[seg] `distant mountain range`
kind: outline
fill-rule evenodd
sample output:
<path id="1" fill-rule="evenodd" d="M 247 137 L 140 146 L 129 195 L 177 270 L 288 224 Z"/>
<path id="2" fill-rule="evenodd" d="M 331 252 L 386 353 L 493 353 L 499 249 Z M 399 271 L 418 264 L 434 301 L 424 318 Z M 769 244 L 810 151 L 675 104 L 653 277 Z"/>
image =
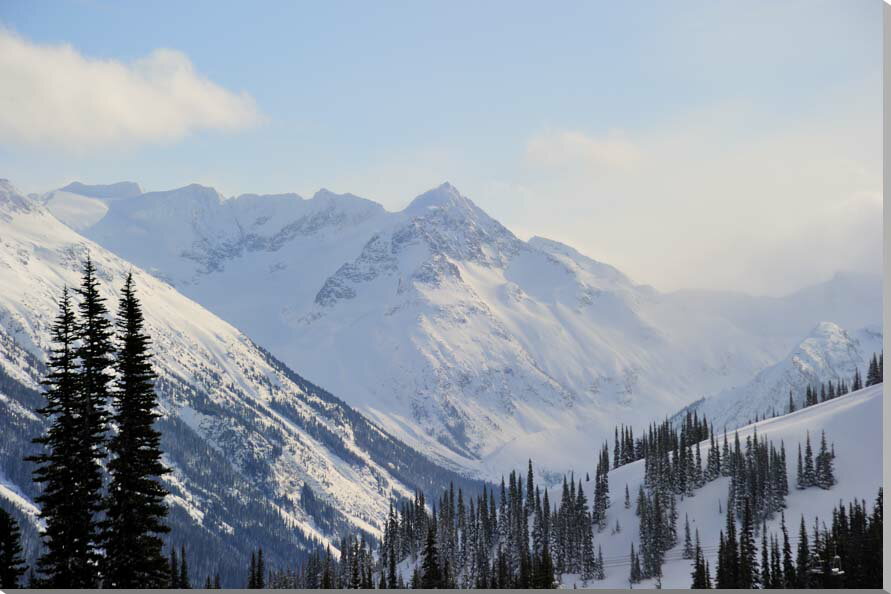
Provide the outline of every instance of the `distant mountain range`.
<path id="1" fill-rule="evenodd" d="M 139 193 L 135 183 L 106 186 L 71 185 L 40 197 L 52 214 L 109 251 L 142 268 L 238 328 L 290 366 L 338 396 L 396 436 L 447 465 L 492 478 L 532 457 L 547 472 L 589 466 L 595 446 L 610 436 L 616 423 L 637 425 L 670 414 L 692 402 L 748 384 L 757 373 L 781 361 L 822 322 L 830 322 L 858 337 L 862 328 L 881 333 L 881 279 L 847 273 L 781 298 L 703 291 L 660 292 L 558 242 L 537 237 L 524 242 L 447 183 L 420 196 L 401 212 L 389 212 L 376 202 L 322 190 L 309 200 L 293 195 L 224 197 L 211 188 L 195 185 L 164 192 Z M 749 400 L 750 392 L 739 388 L 716 401 Z M 727 405 L 713 413 L 748 415 L 753 409 Z M 766 391 L 789 391 L 784 382 L 772 382 Z"/>

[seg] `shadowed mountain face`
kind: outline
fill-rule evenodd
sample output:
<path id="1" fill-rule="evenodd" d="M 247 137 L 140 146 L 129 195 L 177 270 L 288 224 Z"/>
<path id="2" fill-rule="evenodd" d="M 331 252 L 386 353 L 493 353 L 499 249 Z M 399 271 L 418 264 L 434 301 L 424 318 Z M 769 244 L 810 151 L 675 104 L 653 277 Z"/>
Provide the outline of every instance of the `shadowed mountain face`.
<path id="1" fill-rule="evenodd" d="M 0 183 L 0 319 L 0 499 L 1 504 L 23 520 L 31 555 L 36 543 L 35 487 L 31 481 L 32 465 L 22 459 L 32 449 L 31 439 L 43 432 L 45 420 L 33 413 L 43 402 L 39 390 L 52 322 L 63 286 L 78 286 L 83 259 L 90 254 L 112 312 L 125 275 L 133 270 L 138 297 L 142 302 L 155 358 L 165 461 L 174 472 L 164 479 L 170 492 L 172 544 L 187 543 L 193 575 L 203 577 L 219 570 L 225 584 L 241 587 L 250 552 L 261 545 L 272 563 L 285 567 L 301 557 L 311 545 L 360 530 L 379 537 L 391 500 L 413 495 L 416 488 L 435 493 L 452 483 L 472 493 L 479 484 L 433 462 L 377 426 L 332 394 L 303 378 L 235 328 L 172 288 L 61 224 L 41 203 L 21 195 L 5 180 Z"/>
<path id="2" fill-rule="evenodd" d="M 695 400 L 748 382 L 756 373 L 780 360 L 824 319 L 852 331 L 881 321 L 880 279 L 840 274 L 824 284 L 781 298 L 762 298 L 738 294 L 691 291 L 662 294 L 565 245 L 539 237 L 525 243 L 447 183 L 420 196 L 401 212 L 387 212 L 378 204 L 352 196 L 320 192 L 307 201 L 295 195 L 222 197 L 210 188 L 196 186 L 120 199 L 103 199 L 81 218 L 74 198 L 52 193 L 45 199 L 58 215 L 104 247 L 150 272 L 242 330 L 288 364 L 350 403 L 394 434 L 439 459 L 494 476 L 532 457 L 547 469 L 561 470 L 589 462 L 593 445 L 612 435 L 612 426 L 667 415 Z"/>

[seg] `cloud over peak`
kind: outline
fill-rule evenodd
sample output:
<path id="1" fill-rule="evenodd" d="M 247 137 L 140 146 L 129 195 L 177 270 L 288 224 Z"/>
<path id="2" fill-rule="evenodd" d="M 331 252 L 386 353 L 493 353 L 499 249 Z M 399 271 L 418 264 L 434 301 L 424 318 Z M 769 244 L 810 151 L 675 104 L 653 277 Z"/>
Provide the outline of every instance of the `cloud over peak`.
<path id="1" fill-rule="evenodd" d="M 175 141 L 199 130 L 239 130 L 259 123 L 260 116 L 252 98 L 246 93 L 233 93 L 199 74 L 187 56 L 181 52 L 168 49 L 158 49 L 131 63 L 86 57 L 70 45 L 40 45 L 32 43 L 8 30 L 0 28 L 0 79 L 4 83 L 0 95 L 0 144 L 59 148 L 78 151 L 151 143 Z"/>

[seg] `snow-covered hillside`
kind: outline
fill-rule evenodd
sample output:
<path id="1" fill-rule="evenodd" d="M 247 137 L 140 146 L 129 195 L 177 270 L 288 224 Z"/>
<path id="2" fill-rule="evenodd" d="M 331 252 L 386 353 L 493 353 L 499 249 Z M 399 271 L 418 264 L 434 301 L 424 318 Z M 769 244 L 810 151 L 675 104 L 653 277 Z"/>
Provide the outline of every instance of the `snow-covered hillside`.
<path id="1" fill-rule="evenodd" d="M 401 212 L 388 212 L 371 201 L 323 191 L 308 201 L 295 195 L 224 198 L 211 188 L 193 186 L 121 199 L 100 199 L 108 211 L 83 231 L 87 236 L 165 281 L 239 328 L 283 360 L 354 405 L 396 435 L 438 457 L 494 477 L 532 456 L 545 468 L 559 471 L 588 459 L 593 444 L 611 435 L 614 424 L 670 414 L 698 399 L 748 382 L 756 373 L 782 359 L 819 321 L 830 320 L 851 331 L 881 320 L 880 279 L 842 274 L 819 286 L 780 299 L 711 292 L 660 293 L 560 243 L 539 238 L 523 242 L 448 183 L 421 195 Z M 51 193 L 46 199 L 76 227 L 98 214 L 94 204 L 80 215 L 69 185 L 63 194 Z"/>
<path id="2" fill-rule="evenodd" d="M 166 460 L 175 472 L 168 478 L 173 504 L 174 539 L 189 540 L 194 568 L 211 573 L 213 560 L 225 557 L 230 564 L 221 569 L 225 581 L 228 569 L 238 567 L 258 542 L 283 564 L 300 547 L 357 528 L 377 533 L 391 497 L 410 495 L 415 488 L 439 488 L 453 480 L 472 488 L 470 482 L 436 465 L 374 425 L 328 392 L 304 380 L 235 328 L 164 283 L 61 224 L 41 203 L 19 194 L 9 182 L 0 179 L 0 343 L 0 479 L 0 498 L 27 515 L 34 511 L 27 502 L 36 493 L 29 479 L 32 466 L 21 461 L 32 437 L 40 433 L 42 420 L 32 413 L 40 404 L 38 389 L 49 331 L 63 286 L 78 286 L 82 261 L 91 256 L 112 312 L 124 277 L 132 270 L 154 346 Z"/>
<path id="3" fill-rule="evenodd" d="M 727 390 L 691 405 L 688 410 L 697 412 L 718 427 L 731 429 L 774 413 L 781 414 L 787 411 L 790 391 L 797 408 L 803 407 L 805 390 L 809 386 L 813 387 L 831 381 L 837 384 L 841 379 L 849 384 L 856 368 L 864 373 L 873 354 L 882 351 L 882 332 L 880 327 L 864 328 L 850 334 L 834 323 L 822 322 L 816 326 L 808 336 L 780 362 L 758 373 L 750 382 Z"/>
<path id="4" fill-rule="evenodd" d="M 742 442 L 756 430 L 760 439 L 784 443 L 787 452 L 790 493 L 786 500 L 785 516 L 791 543 L 797 543 L 800 517 L 803 513 L 810 530 L 816 515 L 829 524 L 833 507 L 841 501 L 865 500 L 871 506 L 882 484 L 882 383 L 790 414 L 739 428 Z M 607 525 L 613 527 L 619 522 L 622 532 L 612 535 L 610 527 L 595 536 L 595 546 L 601 545 L 605 562 L 606 580 L 589 582 L 586 586 L 597 588 L 628 588 L 629 568 L 628 562 L 631 543 L 638 547 L 639 524 L 634 508 L 634 497 L 644 477 L 644 460 L 617 468 L 609 473 L 611 500 Z M 663 588 L 690 588 L 692 561 L 682 559 L 684 517 L 689 516 L 692 531 L 699 529 L 703 547 L 714 574 L 719 531 L 725 527 L 726 517 L 718 508 L 725 509 L 729 478 L 719 478 L 696 491 L 694 496 L 678 500 L 679 544 L 666 554 L 662 583 Z M 808 431 L 816 448 L 821 431 L 825 431 L 828 440 L 834 443 L 836 456 L 835 469 L 837 484 L 827 491 L 816 487 L 803 490 L 795 489 L 795 453 L 798 442 L 804 443 Z M 631 509 L 624 509 L 623 496 L 626 483 L 632 495 Z M 576 576 L 564 576 L 563 587 L 582 586 Z M 779 533 L 780 517 L 767 523 L 769 532 Z M 593 482 L 583 483 L 589 501 L 593 500 Z M 654 580 L 648 580 L 633 587 L 651 588 L 655 586 Z M 560 490 L 555 487 L 550 500 L 559 502 Z M 709 447 L 705 441 L 703 455 Z M 576 478 L 582 475 L 577 468 Z"/>

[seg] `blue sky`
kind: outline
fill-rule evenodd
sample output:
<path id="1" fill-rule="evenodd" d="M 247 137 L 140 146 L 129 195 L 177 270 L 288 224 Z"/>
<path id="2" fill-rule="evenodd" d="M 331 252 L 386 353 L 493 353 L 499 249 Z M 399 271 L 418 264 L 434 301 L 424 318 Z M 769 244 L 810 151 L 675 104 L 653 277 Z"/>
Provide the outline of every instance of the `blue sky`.
<path id="1" fill-rule="evenodd" d="M 55 80 L 74 67 L 59 66 L 55 56 L 36 56 L 32 70 L 61 72 L 36 83 L 20 73 L 5 80 L 25 80 L 12 102 L 49 92 L 48 104 L 72 106 L 61 124 L 31 108 L 7 126 L 0 120 L 0 173 L 27 191 L 44 191 L 71 181 L 104 182 L 131 179 L 152 190 L 201 182 L 228 194 L 295 191 L 308 196 L 321 187 L 364 195 L 397 210 L 422 191 L 448 180 L 523 237 L 537 233 L 561 240 L 662 289 L 696 286 L 778 294 L 824 278 L 840 268 L 879 272 L 881 229 L 873 214 L 881 207 L 881 2 L 862 0 L 787 2 L 340 2 L 318 3 L 130 2 L 5 0 L 0 6 L 0 21 L 24 53 L 68 43 L 88 71 L 98 60 L 129 69 L 161 49 L 176 50 L 193 78 L 181 102 L 171 106 L 110 73 L 106 96 L 128 83 L 115 110 L 74 109 L 92 97 L 73 81 L 56 89 Z M 128 108 L 144 125 L 114 121 Z M 811 235 L 824 227 L 832 237 L 815 244 Z M 837 230 L 840 212 L 856 212 Z M 220 100 L 212 118 L 201 108 Z M 67 101 L 65 92 L 78 93 L 79 101 Z"/>

